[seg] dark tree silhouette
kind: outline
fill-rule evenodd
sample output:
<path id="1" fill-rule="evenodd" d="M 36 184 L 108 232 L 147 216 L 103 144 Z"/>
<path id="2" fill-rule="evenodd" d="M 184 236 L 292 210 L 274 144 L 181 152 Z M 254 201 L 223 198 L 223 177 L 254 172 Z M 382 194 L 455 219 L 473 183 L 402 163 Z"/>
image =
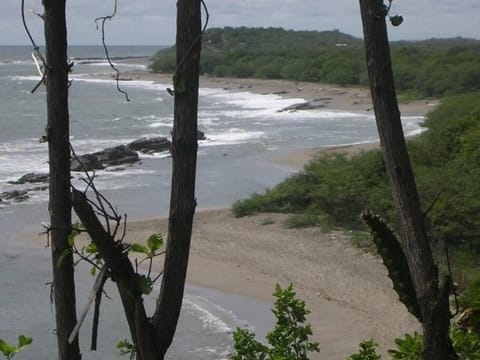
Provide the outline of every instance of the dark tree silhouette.
<path id="1" fill-rule="evenodd" d="M 378 131 L 383 152 L 387 174 L 391 185 L 394 202 L 399 217 L 401 245 L 406 256 L 417 298 L 423 330 L 424 339 L 422 360 L 443 360 L 457 359 L 449 337 L 449 303 L 448 298 L 451 280 L 447 277 L 439 280 L 438 269 L 434 262 L 414 177 L 410 162 L 404 137 L 394 84 L 389 45 L 385 19 L 389 8 L 380 0 L 360 0 L 361 15 L 363 24 L 366 56 L 371 94 L 373 102 Z"/>
<path id="2" fill-rule="evenodd" d="M 141 276 L 137 274 L 125 250 L 110 231 L 105 230 L 84 193 L 73 188 L 73 205 L 75 210 L 97 248 L 118 288 L 131 334 L 137 353 L 137 360 L 159 360 L 163 359 L 173 339 L 177 324 L 183 297 L 189 253 L 193 219 L 196 205 L 195 190 L 197 143 L 197 121 L 198 105 L 199 65 L 201 46 L 201 0 L 178 0 L 177 5 L 177 70 L 174 76 L 174 123 L 171 150 L 173 165 L 168 237 L 161 288 L 154 315 L 150 318 L 146 315 L 142 297 L 143 292 L 139 283 Z"/>
<path id="3" fill-rule="evenodd" d="M 46 133 L 49 147 L 50 195 L 49 203 L 50 221 L 50 232 L 53 274 L 53 285 L 56 314 L 56 325 L 59 359 L 64 360 L 76 360 L 81 358 L 77 336 L 72 343 L 68 343 L 69 336 L 76 323 L 76 306 L 73 259 L 68 240 L 71 228 L 70 165 L 68 92 L 68 80 L 69 66 L 67 62 L 67 35 L 65 15 L 66 0 L 43 0 L 45 12 L 44 17 L 44 23 L 46 46 L 46 70 L 47 110 L 48 117 Z"/>

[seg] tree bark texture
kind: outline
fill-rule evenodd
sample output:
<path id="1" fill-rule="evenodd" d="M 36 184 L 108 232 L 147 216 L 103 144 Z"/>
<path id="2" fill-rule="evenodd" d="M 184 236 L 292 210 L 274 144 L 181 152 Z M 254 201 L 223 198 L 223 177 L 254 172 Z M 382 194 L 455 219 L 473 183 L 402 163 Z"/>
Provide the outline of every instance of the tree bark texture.
<path id="1" fill-rule="evenodd" d="M 382 0 L 360 0 L 361 13 L 364 33 L 366 56 L 372 100 L 387 173 L 391 184 L 394 203 L 397 210 L 400 226 L 400 235 L 411 273 L 418 302 L 421 310 L 424 341 L 423 360 L 457 359 L 449 339 L 448 281 L 439 285 L 438 271 L 434 262 L 425 226 L 424 219 L 404 137 L 394 84 L 386 23 L 386 7 Z"/>
<path id="2" fill-rule="evenodd" d="M 174 121 L 171 150 L 172 158 L 172 178 L 169 221 L 169 228 L 164 269 L 160 294 L 157 302 L 154 322 L 161 349 L 167 350 L 173 339 L 182 303 L 189 255 L 193 218 L 196 205 L 195 192 L 197 148 L 197 125 L 199 74 L 199 66 L 201 47 L 201 0 L 178 0 L 177 5 L 177 37 L 176 41 L 177 71 L 174 77 L 175 92 Z"/>
<path id="3" fill-rule="evenodd" d="M 77 337 L 72 344 L 68 344 L 68 338 L 77 321 L 75 291 L 73 257 L 69 250 L 68 236 L 71 230 L 70 170 L 69 125 L 68 92 L 67 35 L 65 14 L 66 0 L 42 0 L 45 10 L 44 27 L 46 46 L 46 57 L 47 67 L 46 71 L 47 105 L 47 134 L 49 150 L 50 192 L 49 206 L 51 227 L 50 235 L 52 256 L 54 297 L 56 313 L 56 326 L 59 360 L 75 360 L 81 358 Z"/>

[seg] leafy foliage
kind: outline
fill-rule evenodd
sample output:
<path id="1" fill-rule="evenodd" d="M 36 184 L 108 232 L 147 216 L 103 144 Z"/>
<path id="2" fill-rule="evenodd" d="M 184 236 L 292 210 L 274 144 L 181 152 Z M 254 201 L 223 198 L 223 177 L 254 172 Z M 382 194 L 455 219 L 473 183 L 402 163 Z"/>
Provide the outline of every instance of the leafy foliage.
<path id="1" fill-rule="evenodd" d="M 378 345 L 371 339 L 369 340 L 365 340 L 359 344 L 360 348 L 359 352 L 351 355 L 348 359 L 349 360 L 381 360 L 381 357 L 377 352 Z"/>
<path id="2" fill-rule="evenodd" d="M 309 324 L 305 325 L 306 317 L 310 312 L 305 306 L 305 302 L 296 298 L 296 294 L 293 290 L 293 286 L 289 285 L 287 288 L 283 289 L 277 284 L 273 295 L 277 298 L 274 308 L 272 311 L 276 318 L 276 324 L 274 330 L 267 334 L 267 338 L 269 346 L 264 345 L 255 339 L 255 335 L 247 329 L 242 329 L 238 328 L 233 335 L 235 351 L 231 359 L 236 360 L 307 360 L 309 352 L 319 351 L 318 344 L 310 342 L 309 338 L 312 334 L 311 327 Z"/>
<path id="3" fill-rule="evenodd" d="M 413 335 L 405 334 L 404 338 L 398 338 L 394 340 L 398 349 L 390 350 L 388 352 L 393 360 L 416 360 L 420 359 L 422 350 L 422 336 L 415 331 Z"/>
<path id="4" fill-rule="evenodd" d="M 116 346 L 119 351 L 120 355 L 128 355 L 130 360 L 134 360 L 136 357 L 136 347 L 126 339 L 125 340 L 118 342 Z"/>
<path id="5" fill-rule="evenodd" d="M 480 339 L 477 334 L 473 333 L 465 332 L 456 327 L 452 327 L 450 331 L 450 337 L 452 341 L 452 344 L 460 360 L 480 360 Z M 406 334 L 403 338 L 399 338 L 395 340 L 398 349 L 388 351 L 393 360 L 419 360 L 422 349 L 422 335 L 415 332 L 413 335 Z"/>
<path id="6" fill-rule="evenodd" d="M 295 31 L 278 28 L 239 28 L 225 27 L 208 29 L 203 36 L 201 67 L 201 73 L 221 77 L 249 77 L 333 83 L 343 85 L 368 85 L 364 56 L 362 40 L 338 31 Z M 457 38 L 453 39 L 412 42 L 395 42 L 391 43 L 394 72 L 397 91 L 416 97 L 440 97 L 480 89 L 480 41 Z M 175 50 L 172 48 L 158 51 L 150 68 L 155 72 L 173 73 L 175 69 Z"/>
<path id="7" fill-rule="evenodd" d="M 23 350 L 34 341 L 33 340 L 32 338 L 24 335 L 20 335 L 19 337 L 18 335 L 18 341 L 17 345 L 11 344 L 2 339 L 0 339 L 0 350 L 5 357 L 7 359 L 11 359 L 17 354 Z"/>
<path id="8" fill-rule="evenodd" d="M 454 348 L 458 356 L 459 360 L 480 360 L 480 339 L 478 334 L 465 332 L 456 327 L 452 327 L 450 331 L 450 336 Z M 399 338 L 395 339 L 396 348 L 387 351 L 391 359 L 396 360 L 417 360 L 421 358 L 423 336 L 415 331 L 413 334 L 405 334 L 403 338 Z M 349 357 L 348 360 L 380 360 L 381 358 L 377 351 L 378 345 L 372 340 L 366 340 L 361 343 L 359 352 Z"/>

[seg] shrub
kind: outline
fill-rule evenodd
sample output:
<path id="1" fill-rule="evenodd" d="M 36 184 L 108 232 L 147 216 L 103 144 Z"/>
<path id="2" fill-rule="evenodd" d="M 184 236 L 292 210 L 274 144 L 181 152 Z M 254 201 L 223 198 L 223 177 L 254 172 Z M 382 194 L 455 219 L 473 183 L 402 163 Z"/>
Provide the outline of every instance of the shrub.
<path id="1" fill-rule="evenodd" d="M 378 344 L 377 344 L 371 339 L 369 340 L 364 340 L 364 341 L 360 343 L 360 348 L 359 352 L 351 355 L 348 359 L 349 360 L 381 360 L 381 356 L 377 353 Z"/>
<path id="2" fill-rule="evenodd" d="M 296 294 L 293 290 L 291 283 L 287 288 L 283 289 L 277 284 L 273 295 L 277 298 L 275 305 L 272 311 L 276 318 L 276 324 L 274 329 L 266 335 L 269 346 L 263 344 L 255 339 L 255 334 L 246 329 L 237 328 L 233 335 L 235 352 L 230 359 L 235 360 L 279 360 L 283 359 L 294 360 L 308 360 L 308 355 L 310 352 L 319 351 L 318 343 L 310 342 L 309 338 L 312 334 L 311 328 L 309 324 L 305 325 L 306 317 L 310 312 L 305 306 L 305 302 L 296 298 Z"/>

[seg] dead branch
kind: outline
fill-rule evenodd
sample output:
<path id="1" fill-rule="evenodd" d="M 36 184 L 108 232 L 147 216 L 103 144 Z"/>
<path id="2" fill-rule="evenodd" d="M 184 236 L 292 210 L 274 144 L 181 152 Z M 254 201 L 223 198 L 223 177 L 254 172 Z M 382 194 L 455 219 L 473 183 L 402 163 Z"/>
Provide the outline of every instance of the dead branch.
<path id="1" fill-rule="evenodd" d="M 126 101 L 129 102 L 130 100 L 127 92 L 120 88 L 119 82 L 120 80 L 120 72 L 118 68 L 114 65 L 110 57 L 108 48 L 106 44 L 105 37 L 105 25 L 106 21 L 114 18 L 117 12 L 117 0 L 114 0 L 114 9 L 111 15 L 99 17 L 94 20 L 96 24 L 98 30 L 98 22 L 102 21 L 101 22 L 102 42 L 106 57 L 107 60 L 111 68 L 115 71 L 116 75 L 116 83 L 117 91 L 124 94 Z"/>

